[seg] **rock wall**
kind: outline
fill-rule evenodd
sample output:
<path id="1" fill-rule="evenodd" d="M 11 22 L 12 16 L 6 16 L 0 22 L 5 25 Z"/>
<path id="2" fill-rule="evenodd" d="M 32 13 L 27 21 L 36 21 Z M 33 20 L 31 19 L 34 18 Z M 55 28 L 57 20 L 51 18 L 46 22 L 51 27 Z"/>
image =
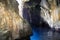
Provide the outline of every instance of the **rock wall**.
<path id="1" fill-rule="evenodd" d="M 49 0 L 47 1 L 45 0 L 46 2 L 44 2 L 44 3 L 42 2 L 44 4 L 43 7 L 41 9 L 43 11 L 43 13 L 41 13 L 42 14 L 42 17 L 50 25 L 51 28 L 56 28 L 57 29 L 60 28 L 59 26 L 59 22 L 60 22 L 60 12 L 59 13 L 60 9 L 59 9 L 60 7 L 59 6 L 57 6 L 57 2 L 56 1 L 58 1 L 58 0 Z M 43 2 L 44 0 L 42 0 Z M 45 7 L 43 8 L 43 7 Z M 47 2 L 47 3 L 46 3 Z M 42 5 L 41 5 L 42 6 Z M 45 9 L 44 9 L 45 8 Z M 52 25 L 52 26 L 51 26 Z"/>
<path id="2" fill-rule="evenodd" d="M 26 21 L 21 17 L 20 17 L 18 8 L 18 4 L 16 0 L 0 0 L 0 34 L 1 32 L 0 39 L 3 40 L 10 40 L 8 39 L 12 40 L 18 38 L 25 37 L 29 35 L 30 35 L 31 32 L 30 28 L 31 28 L 28 22 Z M 21 23 L 24 23 L 24 26 L 21 27 Z M 25 22 L 20 22 L 23 21 Z M 30 33 L 28 33 L 29 31 Z M 23 35 L 23 36 L 22 37 L 22 35 Z"/>

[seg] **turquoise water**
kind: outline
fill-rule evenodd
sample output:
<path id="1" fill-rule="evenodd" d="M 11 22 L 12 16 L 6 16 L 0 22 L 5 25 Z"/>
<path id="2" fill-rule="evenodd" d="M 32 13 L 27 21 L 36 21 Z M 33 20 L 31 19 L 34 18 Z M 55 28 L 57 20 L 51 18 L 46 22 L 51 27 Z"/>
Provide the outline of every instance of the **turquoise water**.
<path id="1" fill-rule="evenodd" d="M 38 37 L 40 37 L 38 31 L 37 33 L 34 29 L 33 32 L 33 36 L 29 37 L 32 39 L 30 40 L 37 40 L 42 39 Z"/>
<path id="2" fill-rule="evenodd" d="M 42 40 L 43 30 L 42 30 L 39 28 L 35 28 L 37 27 L 33 28 L 33 34 L 30 38 L 32 39 L 30 40 Z"/>
<path id="3" fill-rule="evenodd" d="M 48 29 L 44 28 L 33 27 L 32 30 L 33 28 L 33 35 L 29 38 L 32 40 L 60 40 L 60 32 L 55 31 L 51 31 L 53 30 L 46 28 Z"/>

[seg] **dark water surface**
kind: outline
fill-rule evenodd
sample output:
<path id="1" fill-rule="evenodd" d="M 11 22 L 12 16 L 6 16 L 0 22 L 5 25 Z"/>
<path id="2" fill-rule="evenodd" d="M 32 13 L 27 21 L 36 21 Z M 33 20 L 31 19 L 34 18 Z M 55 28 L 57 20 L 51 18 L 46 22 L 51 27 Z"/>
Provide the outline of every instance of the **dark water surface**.
<path id="1" fill-rule="evenodd" d="M 42 28 L 35 27 L 31 28 L 33 29 L 33 36 L 30 37 L 31 40 L 60 40 L 60 33 L 55 31 L 50 30 L 52 29 L 46 28 Z"/>

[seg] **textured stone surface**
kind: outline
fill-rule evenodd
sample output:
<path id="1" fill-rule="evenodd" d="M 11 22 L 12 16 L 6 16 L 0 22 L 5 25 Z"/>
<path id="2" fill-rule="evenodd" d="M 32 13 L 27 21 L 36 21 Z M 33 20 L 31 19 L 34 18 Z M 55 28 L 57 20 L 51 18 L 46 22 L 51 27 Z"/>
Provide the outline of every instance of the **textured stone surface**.
<path id="1" fill-rule="evenodd" d="M 9 36 L 11 39 L 16 39 L 17 38 L 25 37 L 31 34 L 29 34 L 29 31 L 31 33 L 31 29 L 29 23 L 19 16 L 18 4 L 16 0 L 0 0 L 0 33 L 1 35 L 0 35 L 0 38 L 1 40 L 9 40 Z M 23 21 L 24 24 L 24 26 L 21 27 L 21 21 Z M 22 34 L 19 33 L 24 32 Z M 23 20 L 24 20 L 24 21 Z M 22 30 L 22 31 L 21 30 Z M 23 36 L 22 36 L 23 35 Z"/>

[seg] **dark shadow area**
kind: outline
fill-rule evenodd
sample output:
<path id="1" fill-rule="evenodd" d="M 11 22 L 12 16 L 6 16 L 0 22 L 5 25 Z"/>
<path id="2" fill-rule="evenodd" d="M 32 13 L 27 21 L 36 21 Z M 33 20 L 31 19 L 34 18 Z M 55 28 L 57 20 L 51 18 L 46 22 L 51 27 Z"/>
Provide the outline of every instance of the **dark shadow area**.
<path id="1" fill-rule="evenodd" d="M 37 26 L 41 25 L 40 24 L 40 6 L 38 4 L 34 7 L 31 7 L 30 13 L 31 15 L 31 20 L 32 20 L 31 24 Z"/>
<path id="2" fill-rule="evenodd" d="M 14 39 L 17 40 L 30 40 L 30 37 L 28 36 L 26 37 L 24 37 L 20 39 Z"/>
<path id="3" fill-rule="evenodd" d="M 43 36 L 43 33 L 48 31 L 50 28 L 47 22 L 46 23 L 40 15 L 41 15 L 40 9 L 41 11 L 40 7 L 40 3 L 39 5 L 40 2 L 37 2 L 35 1 L 36 4 L 34 6 L 34 1 L 31 2 L 30 0 L 28 3 L 27 1 L 24 5 L 23 12 L 23 18 L 26 19 L 32 28 L 33 35 L 31 36 L 30 37 L 31 40 L 35 40 L 33 39 L 38 40 L 40 40 L 40 36 Z M 43 30 L 44 28 L 45 30 L 46 31 Z M 27 36 L 27 38 L 28 38 L 28 37 Z M 23 37 L 23 39 L 24 39 L 24 38 Z"/>
<path id="4" fill-rule="evenodd" d="M 26 3 L 25 3 L 23 11 L 23 18 L 27 20 L 27 21 L 33 25 L 38 26 L 39 26 L 40 20 L 40 8 L 39 4 L 35 5 L 33 6 L 35 7 L 31 7 L 33 4 L 29 4 L 32 2 L 28 2 Z M 30 7 L 30 8 L 28 7 L 29 5 Z"/>
<path id="5" fill-rule="evenodd" d="M 38 27 L 43 27 L 44 28 L 48 27 L 49 28 L 49 26 L 48 23 L 44 21 L 44 19 L 41 17 L 41 12 L 40 12 L 42 10 L 40 9 L 40 2 L 37 1 L 37 2 L 34 1 L 25 2 L 25 4 L 24 4 L 24 8 L 23 8 L 23 18 L 26 19 L 30 23 L 30 25 L 33 25 Z M 36 3 L 35 5 L 34 3 Z M 37 3 L 38 2 L 38 3 Z"/>

